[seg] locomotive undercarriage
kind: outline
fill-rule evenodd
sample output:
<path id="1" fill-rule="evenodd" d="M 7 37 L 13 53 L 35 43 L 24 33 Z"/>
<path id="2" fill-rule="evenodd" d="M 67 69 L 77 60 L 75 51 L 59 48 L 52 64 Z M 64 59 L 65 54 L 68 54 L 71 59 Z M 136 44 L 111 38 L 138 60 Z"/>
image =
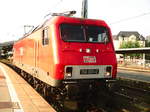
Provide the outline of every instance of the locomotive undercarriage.
<path id="1" fill-rule="evenodd" d="M 37 91 L 49 102 L 54 106 L 57 111 L 65 109 L 65 111 L 68 110 L 76 111 L 76 110 L 80 111 L 79 110 L 83 111 L 82 109 L 88 108 L 90 106 L 95 106 L 97 101 L 96 98 L 98 97 L 98 93 L 101 91 L 105 91 L 107 89 L 111 89 L 113 83 L 106 82 L 106 80 L 93 79 L 87 80 L 66 80 L 62 81 L 62 85 L 58 87 L 53 87 L 36 78 L 29 74 L 24 71 L 17 68 L 17 70 L 25 80 L 29 82 L 33 88 Z"/>

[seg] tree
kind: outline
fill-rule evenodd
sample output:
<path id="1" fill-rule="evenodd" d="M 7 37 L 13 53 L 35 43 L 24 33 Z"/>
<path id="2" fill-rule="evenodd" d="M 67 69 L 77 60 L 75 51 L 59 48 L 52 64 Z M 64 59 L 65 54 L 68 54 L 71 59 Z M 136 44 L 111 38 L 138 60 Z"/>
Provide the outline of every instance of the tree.
<path id="1" fill-rule="evenodd" d="M 1 53 L 4 54 L 0 57 L 7 59 L 10 55 L 11 56 L 13 55 L 8 53 L 11 52 L 12 52 L 12 47 L 14 46 L 11 45 L 7 45 L 9 46 L 3 46 L 1 49 Z"/>
<path id="2" fill-rule="evenodd" d="M 145 43 L 145 47 L 150 47 L 150 41 L 146 40 Z"/>
<path id="3" fill-rule="evenodd" d="M 121 44 L 120 48 L 124 49 L 125 48 L 140 48 L 141 47 L 138 41 L 132 42 L 133 41 L 129 41 L 125 42 L 125 41 Z M 139 58 L 143 55 L 141 54 L 137 53 L 139 54 L 126 54 L 126 56 L 130 56 L 131 58 L 135 57 Z"/>
<path id="4" fill-rule="evenodd" d="M 140 48 L 140 45 L 138 41 L 133 42 L 131 41 L 126 41 L 128 42 L 123 42 L 120 47 L 121 48 Z"/>

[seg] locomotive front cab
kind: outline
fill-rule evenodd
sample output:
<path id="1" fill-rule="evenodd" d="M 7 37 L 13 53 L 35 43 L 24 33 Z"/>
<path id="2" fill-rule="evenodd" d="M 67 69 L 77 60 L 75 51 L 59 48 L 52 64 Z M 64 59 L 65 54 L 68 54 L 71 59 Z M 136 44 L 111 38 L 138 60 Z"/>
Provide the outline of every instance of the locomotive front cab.
<path id="1" fill-rule="evenodd" d="M 88 80 L 95 79 L 112 79 L 116 77 L 116 59 L 112 42 L 109 28 L 103 25 L 99 26 L 95 24 L 79 24 L 65 23 L 60 24 L 61 51 L 61 62 L 63 63 L 64 67 L 64 79 L 67 80 L 71 80 L 90 79 Z"/>
<path id="2" fill-rule="evenodd" d="M 56 65 L 58 65 L 60 69 L 56 69 L 57 73 L 56 76 L 60 78 L 62 82 L 63 88 L 64 89 L 60 89 L 64 91 L 67 96 L 64 97 L 71 99 L 80 99 L 88 97 L 90 98 L 92 96 L 97 94 L 101 87 L 104 88 L 109 86 L 106 86 L 112 84 L 112 83 L 116 77 L 116 71 L 117 67 L 116 58 L 112 41 L 110 29 L 106 24 L 104 21 L 94 20 L 83 19 L 73 18 L 68 18 L 66 17 L 60 20 L 64 20 L 60 22 L 59 23 L 57 27 L 59 29 L 58 34 L 60 35 L 56 38 L 58 39 L 56 46 L 57 44 L 58 54 L 59 64 Z"/>

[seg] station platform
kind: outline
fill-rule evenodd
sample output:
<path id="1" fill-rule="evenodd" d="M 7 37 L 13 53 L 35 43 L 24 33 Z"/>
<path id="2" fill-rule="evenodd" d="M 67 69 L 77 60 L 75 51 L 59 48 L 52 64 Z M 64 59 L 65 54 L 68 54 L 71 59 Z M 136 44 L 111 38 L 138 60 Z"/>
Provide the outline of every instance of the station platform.
<path id="1" fill-rule="evenodd" d="M 130 68 L 126 67 L 127 68 L 123 67 L 118 67 L 117 72 L 117 77 L 120 78 L 118 77 L 125 78 L 133 80 L 137 80 L 138 81 L 150 83 L 150 70 L 143 70 L 134 68 Z"/>
<path id="2" fill-rule="evenodd" d="M 0 112 L 57 112 L 38 94 L 21 76 L 20 76 L 14 71 L 12 69 L 1 63 L 0 64 Z"/>

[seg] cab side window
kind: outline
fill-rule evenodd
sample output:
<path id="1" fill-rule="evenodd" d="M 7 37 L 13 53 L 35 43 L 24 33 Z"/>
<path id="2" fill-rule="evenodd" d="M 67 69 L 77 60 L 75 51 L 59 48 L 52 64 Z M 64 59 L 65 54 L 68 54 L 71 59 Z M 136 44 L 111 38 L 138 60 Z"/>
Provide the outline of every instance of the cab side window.
<path id="1" fill-rule="evenodd" d="M 44 45 L 48 45 L 49 43 L 48 32 L 48 28 L 44 28 L 42 34 L 42 44 Z"/>

